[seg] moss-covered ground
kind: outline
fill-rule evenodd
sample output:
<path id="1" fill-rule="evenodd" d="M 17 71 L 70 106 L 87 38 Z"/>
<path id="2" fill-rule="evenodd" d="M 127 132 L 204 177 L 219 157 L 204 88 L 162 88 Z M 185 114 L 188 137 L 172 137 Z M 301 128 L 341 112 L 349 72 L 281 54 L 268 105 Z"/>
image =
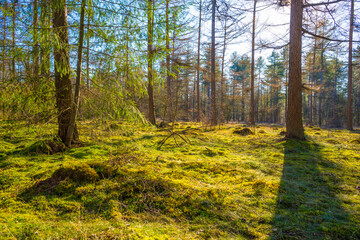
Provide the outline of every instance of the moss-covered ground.
<path id="1" fill-rule="evenodd" d="M 56 153 L 55 149 L 62 149 L 61 144 L 52 141 L 56 133 L 56 124 L 31 125 L 21 122 L 11 122 L 1 121 L 0 126 L 0 239 L 360 239 L 360 139 L 359 132 L 313 128 L 306 128 L 307 141 L 284 140 L 281 126 L 259 126 L 251 129 L 255 134 L 244 135 L 233 133 L 241 125 L 224 125 L 213 130 L 194 123 L 183 123 L 175 125 L 175 133 L 161 145 L 161 141 L 171 135 L 169 129 L 118 123 L 80 122 L 79 127 L 82 144 L 71 149 Z"/>

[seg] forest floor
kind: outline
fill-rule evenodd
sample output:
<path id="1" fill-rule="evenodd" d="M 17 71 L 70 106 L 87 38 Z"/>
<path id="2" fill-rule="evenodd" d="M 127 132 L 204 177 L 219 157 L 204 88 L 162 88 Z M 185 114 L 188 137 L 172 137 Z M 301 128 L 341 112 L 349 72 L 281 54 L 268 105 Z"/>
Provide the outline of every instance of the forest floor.
<path id="1" fill-rule="evenodd" d="M 182 123 L 175 126 L 175 134 L 169 138 L 161 146 L 160 142 L 170 136 L 170 129 L 119 123 L 79 122 L 80 138 L 83 144 L 62 152 L 53 153 L 63 147 L 51 141 L 56 133 L 56 124 L 29 125 L 24 122 L 14 122 L 0 121 L 0 239 L 360 239 L 360 135 L 358 131 L 306 128 L 307 141 L 284 140 L 283 127 L 262 125 L 250 130 L 256 133 L 244 136 L 233 132 L 242 125 L 226 125 L 210 130 L 194 123 Z"/>

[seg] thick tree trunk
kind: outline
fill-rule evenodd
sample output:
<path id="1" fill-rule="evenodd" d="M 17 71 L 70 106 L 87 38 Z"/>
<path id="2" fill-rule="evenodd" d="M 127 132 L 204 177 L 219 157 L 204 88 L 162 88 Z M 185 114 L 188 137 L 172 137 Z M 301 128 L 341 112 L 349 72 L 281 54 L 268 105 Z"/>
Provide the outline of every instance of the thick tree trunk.
<path id="1" fill-rule="evenodd" d="M 153 16 L 154 11 L 153 0 L 148 0 L 148 60 L 147 58 L 148 64 L 148 84 L 147 88 L 148 96 L 148 118 L 151 124 L 156 125 L 155 110 L 154 98 L 153 81 L 153 34 L 154 28 L 153 30 L 154 20 L 154 14 Z"/>
<path id="2" fill-rule="evenodd" d="M 354 19 L 354 0 L 351 0 L 351 4 L 350 21 L 349 41 L 349 45 L 348 62 L 348 85 L 347 92 L 348 96 L 347 107 L 347 129 L 349 130 L 353 130 L 353 122 L 352 95 L 352 43 L 353 39 Z"/>
<path id="3" fill-rule="evenodd" d="M 54 34 L 57 39 L 58 44 L 56 45 L 54 50 L 55 72 L 56 103 L 58 112 L 58 136 L 65 144 L 66 140 L 67 131 L 70 124 L 71 113 L 71 109 L 73 101 L 72 87 L 70 77 L 71 67 L 70 69 L 69 53 L 68 32 L 67 11 L 66 0 L 52 0 L 53 16 L 53 20 Z M 78 134 L 77 136 L 76 126 L 74 132 L 73 140 L 78 140 Z"/>
<path id="4" fill-rule="evenodd" d="M 215 70 L 216 66 L 215 57 L 215 16 L 216 0 L 212 0 L 212 28 L 211 47 L 211 123 L 212 127 L 217 125 L 216 106 L 216 87 Z"/>
<path id="5" fill-rule="evenodd" d="M 302 30 L 303 0 L 292 0 L 291 2 L 290 37 L 289 66 L 289 85 L 288 92 L 289 90 L 288 101 L 288 110 L 286 122 L 286 137 L 289 138 L 305 139 L 304 130 L 302 120 L 302 82 L 301 61 L 302 39 Z"/>
<path id="6" fill-rule="evenodd" d="M 73 102 L 71 115 L 69 127 L 68 126 L 65 145 L 69 147 L 71 146 L 72 139 L 76 124 L 76 118 L 79 106 L 80 90 L 81 75 L 82 61 L 83 46 L 84 38 L 84 22 L 85 14 L 86 0 L 82 0 L 81 7 L 80 21 L 79 38 L 77 57 L 77 69 L 76 74 L 75 93 L 74 102 Z"/>
<path id="7" fill-rule="evenodd" d="M 257 0 L 254 0 L 253 12 L 252 31 L 252 46 L 251 65 L 251 89 L 250 108 L 250 123 L 251 125 L 255 125 L 255 105 L 254 94 L 255 88 L 254 84 L 255 74 L 254 75 L 255 67 L 255 30 L 256 12 L 256 8 Z"/>
<path id="8" fill-rule="evenodd" d="M 197 87 L 196 89 L 197 101 L 197 122 L 200 122 L 200 111 L 201 113 L 200 106 L 200 52 L 201 34 L 201 30 L 202 12 L 202 0 L 200 0 L 199 20 L 198 35 L 198 42 L 197 61 L 197 79 L 196 83 Z"/>

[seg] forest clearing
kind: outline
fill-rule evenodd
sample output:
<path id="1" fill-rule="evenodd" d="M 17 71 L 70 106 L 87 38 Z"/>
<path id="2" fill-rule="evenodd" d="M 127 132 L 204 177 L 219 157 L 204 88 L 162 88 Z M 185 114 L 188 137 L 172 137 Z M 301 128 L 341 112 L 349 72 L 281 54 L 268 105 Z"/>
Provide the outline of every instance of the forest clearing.
<path id="1" fill-rule="evenodd" d="M 0 0 L 0 239 L 233 239 L 360 240 L 360 0 L 121 0 Z"/>
<path id="2" fill-rule="evenodd" d="M 240 124 L 224 125 L 212 130 L 196 123 L 178 123 L 174 130 L 190 142 L 186 143 L 180 137 L 170 138 L 159 148 L 161 141 L 169 135 L 171 128 L 156 128 L 151 126 L 135 127 L 127 123 L 88 121 L 79 123 L 80 138 L 83 145 L 52 154 L 49 144 L 56 135 L 54 124 L 29 125 L 25 123 L 1 121 L 0 126 L 0 239 L 269 239 L 360 239 L 360 144 L 357 131 L 312 128 L 306 128 L 307 141 L 285 140 L 283 134 L 284 126 L 264 126 L 250 127 L 250 134 L 243 136 L 233 132 L 244 127 Z"/>

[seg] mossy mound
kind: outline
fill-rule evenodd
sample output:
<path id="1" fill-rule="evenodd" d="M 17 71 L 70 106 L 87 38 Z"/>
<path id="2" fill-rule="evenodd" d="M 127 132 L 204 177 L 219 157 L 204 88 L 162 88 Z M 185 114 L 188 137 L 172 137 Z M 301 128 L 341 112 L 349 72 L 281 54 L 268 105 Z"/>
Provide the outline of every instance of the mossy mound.
<path id="1" fill-rule="evenodd" d="M 350 141 L 350 143 L 355 144 L 360 144 L 360 137 L 359 139 L 355 139 Z"/>
<path id="2" fill-rule="evenodd" d="M 60 140 L 56 139 L 52 140 L 42 140 L 34 143 L 28 147 L 23 150 L 24 153 L 29 154 L 42 154 L 40 153 L 51 155 L 56 153 L 65 151 L 66 148 L 64 144 Z"/>
<path id="3" fill-rule="evenodd" d="M 61 194 L 69 189 L 74 187 L 72 183 L 91 183 L 97 181 L 99 178 L 99 176 L 95 170 L 85 163 L 75 163 L 71 162 L 63 165 L 54 172 L 51 177 L 44 180 L 36 183 L 33 187 L 24 192 L 32 194 L 35 193 L 35 195 L 39 193 L 56 193 Z"/>
<path id="4" fill-rule="evenodd" d="M 326 139 L 325 141 L 330 144 L 340 144 L 340 142 L 338 140 L 334 139 Z"/>
<path id="5" fill-rule="evenodd" d="M 237 134 L 242 136 L 253 135 L 254 133 L 248 128 L 241 128 L 243 129 L 237 128 L 239 129 L 236 129 L 232 132 L 235 134 Z"/>

